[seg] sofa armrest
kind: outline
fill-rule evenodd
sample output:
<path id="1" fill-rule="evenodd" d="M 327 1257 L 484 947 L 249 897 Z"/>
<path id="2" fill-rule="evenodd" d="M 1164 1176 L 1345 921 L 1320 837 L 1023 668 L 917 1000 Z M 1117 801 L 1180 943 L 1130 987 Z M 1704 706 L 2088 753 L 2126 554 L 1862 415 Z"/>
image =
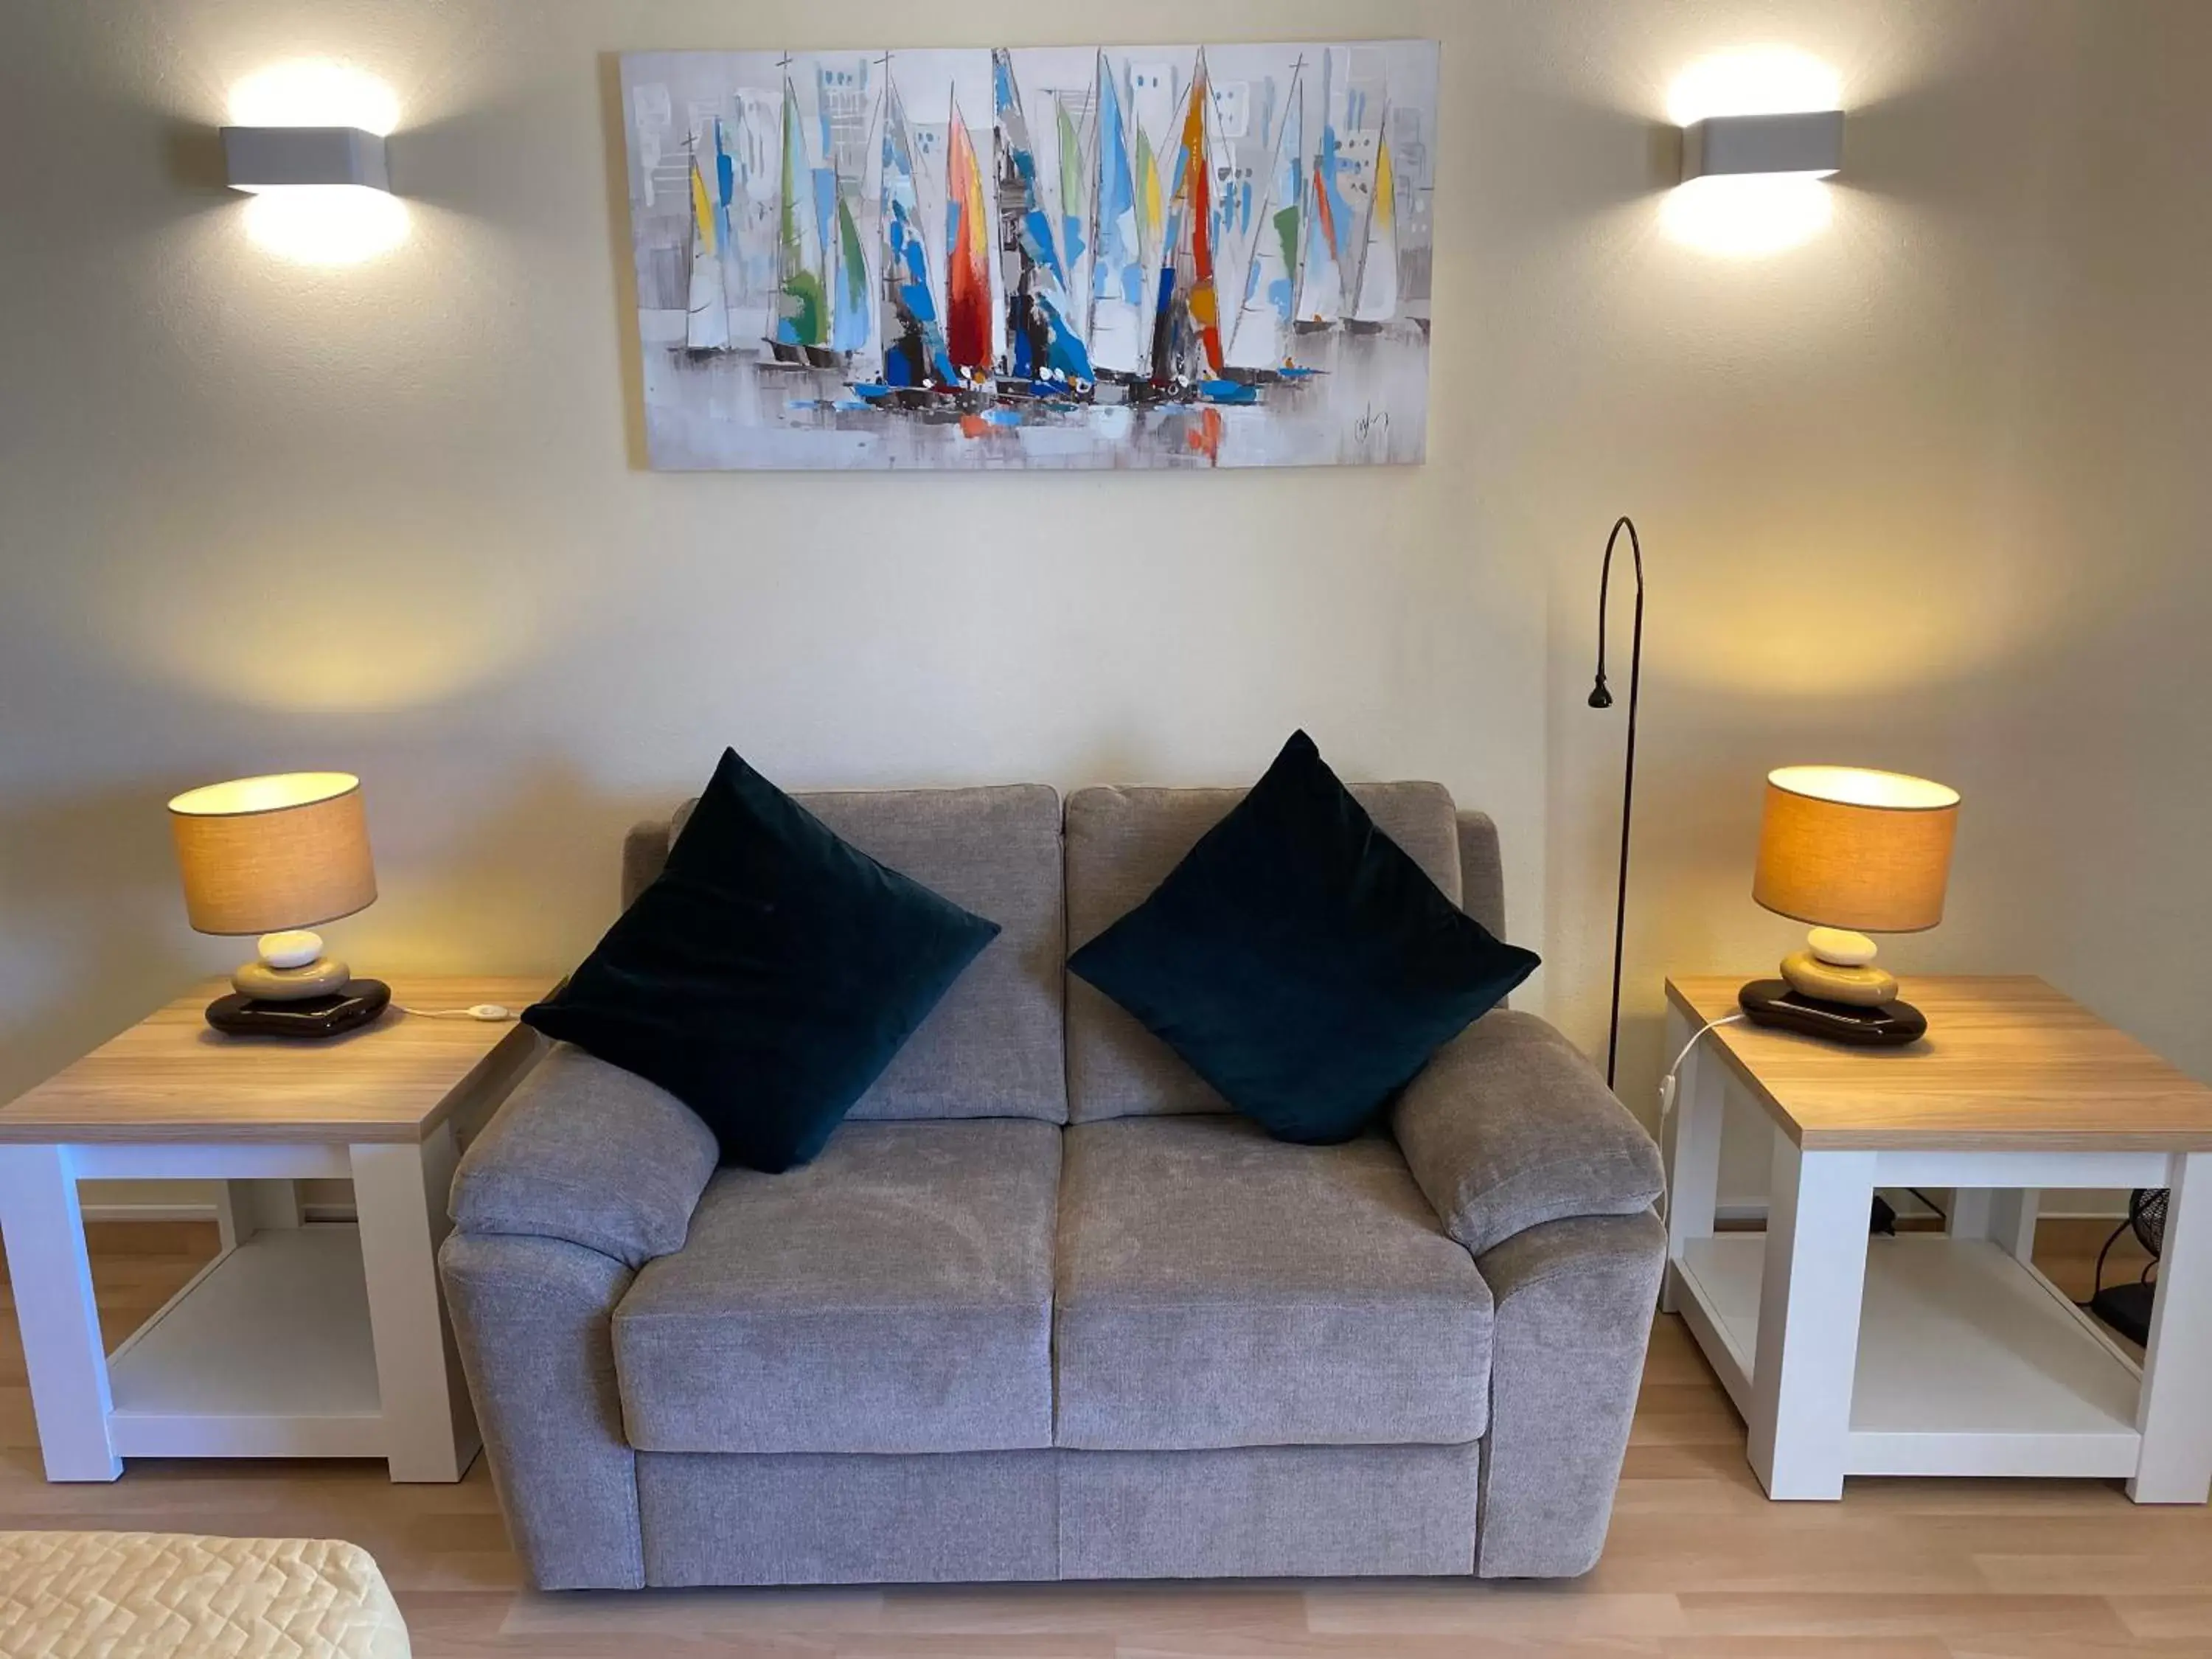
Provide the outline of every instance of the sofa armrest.
<path id="1" fill-rule="evenodd" d="M 637 1589 L 645 1583 L 635 1455 L 625 1437 L 611 1346 L 611 1315 L 635 1278 L 632 1269 L 601 1253 L 556 1238 L 455 1232 L 447 1237 L 440 1252 L 440 1270 L 456 1341 L 510 1535 L 532 1583 L 539 1589 Z"/>
<path id="2" fill-rule="evenodd" d="M 1553 1027 L 1531 1014 L 1501 1010 L 1486 1015 L 1440 1051 L 1402 1092 L 1391 1114 L 1391 1125 L 1407 1165 L 1452 1237 L 1477 1256 L 1527 1229 L 1571 1216 L 1638 1215 L 1651 1206 L 1664 1186 L 1660 1154 L 1650 1134 L 1615 1097 L 1586 1060 Z"/>
<path id="3" fill-rule="evenodd" d="M 682 1248 L 694 1207 L 718 1161 L 718 1148 L 711 1130 L 682 1103 L 658 1086 L 565 1043 L 557 1043 L 517 1086 L 459 1163 L 450 1200 L 453 1220 L 465 1233 L 525 1235 L 565 1240 L 633 1267 Z"/>
<path id="4" fill-rule="evenodd" d="M 1665 1255 L 1666 1231 L 1649 1210 L 1633 1216 L 1581 1217 L 1544 1224 L 1518 1234 L 1479 1258 L 1476 1266 L 1495 1297 L 1489 1425 L 1482 1449 L 1476 1571 L 1484 1577 L 1579 1576 L 1595 1565 L 1603 1547 L 1631 1430 Z"/>

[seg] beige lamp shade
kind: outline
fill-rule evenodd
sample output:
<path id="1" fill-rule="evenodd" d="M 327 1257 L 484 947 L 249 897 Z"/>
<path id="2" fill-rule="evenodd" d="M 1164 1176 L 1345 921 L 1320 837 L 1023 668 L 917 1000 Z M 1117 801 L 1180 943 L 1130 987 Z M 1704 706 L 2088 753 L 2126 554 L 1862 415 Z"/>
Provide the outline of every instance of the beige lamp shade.
<path id="1" fill-rule="evenodd" d="M 1945 785 L 1902 774 L 1837 766 L 1799 766 L 1780 769 L 1769 775 L 1753 896 L 1769 910 L 1812 925 L 1872 933 L 1917 931 L 1936 927 L 1942 918 L 1960 796 Z"/>
<path id="2" fill-rule="evenodd" d="M 377 893 L 358 778 L 343 773 L 296 773 L 249 778 L 196 788 L 168 802 L 191 927 L 205 933 L 249 936 L 313 926 L 356 912 L 374 901 Z"/>

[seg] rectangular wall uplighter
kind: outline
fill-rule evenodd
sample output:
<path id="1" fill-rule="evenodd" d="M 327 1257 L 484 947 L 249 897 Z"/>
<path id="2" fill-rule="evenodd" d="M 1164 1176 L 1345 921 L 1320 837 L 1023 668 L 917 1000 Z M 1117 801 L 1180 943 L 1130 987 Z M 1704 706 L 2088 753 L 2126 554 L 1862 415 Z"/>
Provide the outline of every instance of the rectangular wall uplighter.
<path id="1" fill-rule="evenodd" d="M 390 191 L 386 140 L 374 133 L 349 127 L 225 126 L 221 131 L 225 154 L 227 181 L 234 188 L 246 191 L 317 185 L 354 185 Z"/>
<path id="2" fill-rule="evenodd" d="M 1840 167 L 1844 114 L 1840 109 L 1782 113 L 1707 117 L 1683 128 L 1682 180 L 1723 175 L 1784 174 L 1827 176 Z"/>

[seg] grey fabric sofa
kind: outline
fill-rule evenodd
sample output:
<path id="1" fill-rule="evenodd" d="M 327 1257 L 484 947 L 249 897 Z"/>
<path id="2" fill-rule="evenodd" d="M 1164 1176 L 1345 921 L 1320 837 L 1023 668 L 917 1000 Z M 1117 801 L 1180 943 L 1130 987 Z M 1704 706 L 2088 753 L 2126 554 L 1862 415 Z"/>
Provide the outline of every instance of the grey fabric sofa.
<path id="1" fill-rule="evenodd" d="M 1576 1051 L 1533 1016 L 1497 1010 L 1437 1054 L 1375 1133 L 1333 1148 L 1276 1143 L 1238 1116 L 1151 1033 L 1063 968 L 1068 952 L 1141 899 L 1237 798 L 1224 790 L 1087 789 L 1016 787 L 806 795 L 805 804 L 845 838 L 1004 927 L 809 1166 L 776 1176 L 717 1167 L 708 1131 L 670 1095 L 569 1047 L 556 1045 L 465 1152 L 441 1273 L 498 1491 L 527 1571 L 540 1588 L 1275 1575 L 1577 1575 L 1600 1554 L 1626 1444 L 1663 1255 L 1656 1149 Z M 1431 784 L 1385 784 L 1353 792 L 1446 893 L 1503 933 L 1498 851 L 1492 824 Z M 625 850 L 626 896 L 658 871 L 672 828 L 635 829 Z"/>

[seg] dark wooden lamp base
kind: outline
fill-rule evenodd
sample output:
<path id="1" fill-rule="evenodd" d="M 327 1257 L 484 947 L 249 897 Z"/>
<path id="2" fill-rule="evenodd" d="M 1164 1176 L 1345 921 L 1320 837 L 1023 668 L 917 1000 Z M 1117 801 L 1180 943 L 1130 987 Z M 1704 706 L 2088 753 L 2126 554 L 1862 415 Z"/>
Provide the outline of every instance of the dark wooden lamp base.
<path id="1" fill-rule="evenodd" d="M 1911 1004 L 1895 1000 L 1873 1006 L 1849 1005 L 1807 997 L 1779 978 L 1753 981 L 1741 988 L 1738 1005 L 1752 1024 L 1795 1031 L 1856 1047 L 1894 1047 L 1911 1043 L 1926 1035 L 1927 1018 Z"/>
<path id="2" fill-rule="evenodd" d="M 374 1021 L 390 1003 L 390 987 L 381 981 L 356 978 L 330 994 L 293 1001 L 264 1000 L 234 993 L 217 998 L 206 1007 L 205 1017 L 210 1026 L 226 1034 L 269 1036 L 300 1039 L 327 1039 Z"/>

